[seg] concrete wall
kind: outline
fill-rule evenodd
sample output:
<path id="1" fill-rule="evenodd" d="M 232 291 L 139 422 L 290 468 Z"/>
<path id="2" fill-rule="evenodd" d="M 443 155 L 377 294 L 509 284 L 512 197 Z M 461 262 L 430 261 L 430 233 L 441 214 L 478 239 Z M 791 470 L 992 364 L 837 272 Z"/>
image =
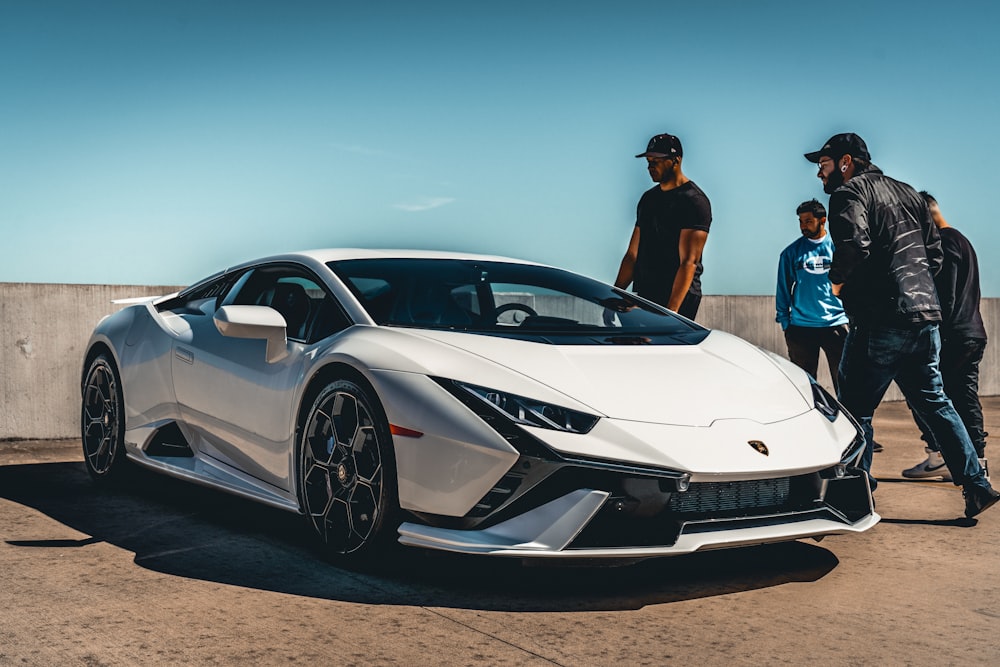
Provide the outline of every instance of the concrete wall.
<path id="1" fill-rule="evenodd" d="M 40 439 L 77 437 L 79 433 L 80 378 L 84 349 L 94 325 L 102 318 L 121 307 L 111 303 L 113 299 L 163 294 L 176 291 L 176 286 L 131 286 L 0 283 L 0 439 Z M 785 343 L 780 328 L 774 321 L 773 298 L 768 296 L 705 296 L 698 319 L 701 324 L 736 334 L 766 349 L 785 355 Z M 1000 359 L 995 345 L 989 345 L 982 365 L 981 391 L 982 395 L 1000 395 Z M 985 299 L 982 310 L 991 340 L 1000 340 L 1000 299 Z M 829 374 L 821 362 L 819 381 L 830 387 Z M 886 400 L 899 400 L 898 390 L 892 387 Z"/>
<path id="2" fill-rule="evenodd" d="M 710 328 L 723 330 L 737 335 L 759 346 L 787 357 L 787 351 L 780 326 L 774 321 L 774 299 L 770 296 L 705 296 L 702 301 L 697 320 L 701 324 Z M 990 342 L 987 346 L 980 368 L 980 396 L 1000 396 L 1000 350 L 996 347 L 1000 339 L 1000 298 L 988 298 L 981 301 L 981 312 Z M 821 359 L 817 380 L 832 390 L 825 359 Z M 885 401 L 897 401 L 903 398 L 897 387 L 893 383 L 885 397 Z"/>
<path id="3" fill-rule="evenodd" d="M 77 437 L 80 432 L 80 386 L 84 349 L 94 327 L 101 318 L 121 308 L 110 302 L 114 299 L 172 293 L 177 287 L 86 285 L 20 283 L 0 283 L 0 439 L 39 439 Z"/>

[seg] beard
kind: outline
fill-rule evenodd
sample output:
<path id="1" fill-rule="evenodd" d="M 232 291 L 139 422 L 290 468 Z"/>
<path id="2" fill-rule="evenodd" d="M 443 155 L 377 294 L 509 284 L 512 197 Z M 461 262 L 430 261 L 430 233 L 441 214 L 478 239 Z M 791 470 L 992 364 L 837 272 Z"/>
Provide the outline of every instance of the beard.
<path id="1" fill-rule="evenodd" d="M 835 169 L 827 178 L 826 182 L 823 187 L 825 193 L 830 195 L 842 185 L 844 184 L 843 174 L 839 170 Z"/>

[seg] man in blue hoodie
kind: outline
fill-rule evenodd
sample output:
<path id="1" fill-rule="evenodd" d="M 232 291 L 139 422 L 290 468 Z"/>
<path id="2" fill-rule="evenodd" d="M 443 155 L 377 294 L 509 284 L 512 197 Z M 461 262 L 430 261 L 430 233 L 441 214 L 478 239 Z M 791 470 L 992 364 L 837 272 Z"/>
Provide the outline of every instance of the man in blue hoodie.
<path id="1" fill-rule="evenodd" d="M 801 237 L 783 250 L 779 258 L 776 294 L 776 320 L 783 329 L 790 360 L 815 378 L 817 374 L 820 349 L 825 353 L 835 390 L 837 386 L 837 374 L 847 332 L 847 319 L 841 299 L 834 295 L 828 276 L 834 252 L 834 245 L 826 230 L 826 209 L 817 199 L 801 203 L 797 210 Z"/>

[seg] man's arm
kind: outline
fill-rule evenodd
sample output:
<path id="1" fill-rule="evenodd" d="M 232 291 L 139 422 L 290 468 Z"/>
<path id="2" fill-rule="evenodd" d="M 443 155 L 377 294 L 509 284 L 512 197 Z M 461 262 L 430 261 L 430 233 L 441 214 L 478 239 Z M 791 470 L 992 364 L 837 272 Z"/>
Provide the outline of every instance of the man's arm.
<path id="1" fill-rule="evenodd" d="M 954 237 L 947 241 L 941 237 L 940 244 L 944 258 L 940 270 L 934 278 L 939 301 L 941 307 L 942 321 L 946 323 L 951 323 L 959 289 L 959 268 L 962 267 L 968 271 L 973 259 L 962 253 Z"/>
<path id="2" fill-rule="evenodd" d="M 781 326 L 782 330 L 786 330 L 790 322 L 791 298 L 795 281 L 795 277 L 790 256 L 787 252 L 782 252 L 779 259 L 776 290 L 775 294 L 776 320 Z"/>
<path id="3" fill-rule="evenodd" d="M 841 188 L 832 195 L 830 201 L 830 211 L 828 216 L 829 230 L 835 249 L 829 277 L 834 286 L 833 293 L 839 295 L 841 285 L 847 282 L 857 266 L 870 255 L 871 241 L 867 209 L 854 192 Z"/>
<path id="4" fill-rule="evenodd" d="M 638 252 L 639 241 L 640 237 L 640 229 L 638 225 L 634 227 L 634 229 L 627 250 L 622 260 L 614 285 L 621 289 L 625 289 L 632 283 L 634 276 L 634 269 Z"/>
<path id="5" fill-rule="evenodd" d="M 709 233 L 703 230 L 689 229 L 681 229 L 678 247 L 679 251 L 680 265 L 674 279 L 671 293 L 667 307 L 676 312 L 680 307 L 693 281 L 697 263 L 700 259 Z"/>
<path id="6" fill-rule="evenodd" d="M 936 275 L 942 269 L 944 258 L 944 253 L 940 233 L 932 218 L 928 207 L 924 204 L 922 212 L 921 228 L 926 254 L 928 261 L 928 267 L 932 275 Z"/>

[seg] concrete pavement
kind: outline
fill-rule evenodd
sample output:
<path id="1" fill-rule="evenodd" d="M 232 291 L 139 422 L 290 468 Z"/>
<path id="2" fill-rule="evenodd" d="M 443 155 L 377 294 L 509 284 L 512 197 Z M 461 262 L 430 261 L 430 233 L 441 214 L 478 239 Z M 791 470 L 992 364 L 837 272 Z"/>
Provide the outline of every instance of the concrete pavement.
<path id="1" fill-rule="evenodd" d="M 318 664 L 499 665 L 826 664 L 999 664 L 1000 656 L 1000 506 L 985 512 L 977 522 L 963 519 L 961 491 L 950 483 L 904 480 L 898 473 L 922 459 L 922 443 L 902 403 L 887 403 L 876 413 L 876 436 L 886 449 L 875 457 L 877 507 L 884 521 L 866 534 L 654 560 L 623 568 L 525 567 L 510 561 L 405 552 L 392 567 L 347 570 L 316 558 L 295 516 L 172 480 L 147 475 L 129 489 L 106 491 L 93 487 L 83 467 L 78 441 L 0 441 L 0 665 Z M 1000 436 L 1000 398 L 987 398 L 987 429 Z M 986 449 L 1000 464 L 1000 450 Z"/>

